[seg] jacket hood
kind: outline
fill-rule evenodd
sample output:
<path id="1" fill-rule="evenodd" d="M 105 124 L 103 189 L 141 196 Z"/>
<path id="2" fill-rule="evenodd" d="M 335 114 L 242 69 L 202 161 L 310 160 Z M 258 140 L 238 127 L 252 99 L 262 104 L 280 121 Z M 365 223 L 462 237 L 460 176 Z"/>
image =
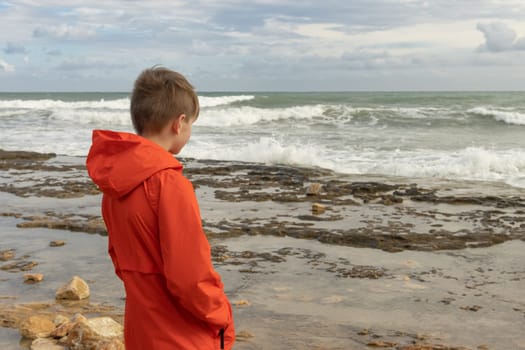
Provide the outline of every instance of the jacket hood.
<path id="1" fill-rule="evenodd" d="M 130 133 L 101 130 L 93 130 L 92 143 L 87 159 L 86 164 L 89 175 L 104 193 L 112 197 L 122 197 L 131 191 L 148 178 L 158 171 L 170 168 L 182 170 L 182 165 L 175 159 L 173 155 L 157 144 L 143 137 Z"/>

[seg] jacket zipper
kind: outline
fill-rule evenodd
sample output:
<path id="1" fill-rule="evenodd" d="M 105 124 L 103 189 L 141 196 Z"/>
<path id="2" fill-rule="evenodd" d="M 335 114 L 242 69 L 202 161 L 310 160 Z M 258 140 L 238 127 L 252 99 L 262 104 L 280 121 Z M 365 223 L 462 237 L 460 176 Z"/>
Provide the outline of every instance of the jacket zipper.
<path id="1" fill-rule="evenodd" d="M 220 349 L 224 349 L 224 329 L 220 329 L 219 333 L 220 339 Z"/>

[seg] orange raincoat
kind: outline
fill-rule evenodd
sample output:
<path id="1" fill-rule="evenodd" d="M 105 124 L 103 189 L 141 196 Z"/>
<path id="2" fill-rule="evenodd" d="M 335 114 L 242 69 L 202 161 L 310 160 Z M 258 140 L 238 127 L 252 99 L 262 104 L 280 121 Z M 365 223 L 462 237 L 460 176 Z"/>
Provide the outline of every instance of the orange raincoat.
<path id="1" fill-rule="evenodd" d="M 155 143 L 135 134 L 109 131 L 94 130 L 93 141 L 87 160 L 87 167 L 90 176 L 103 192 L 102 213 L 108 231 L 109 251 L 117 275 L 124 282 L 126 297 L 124 330 L 126 350 L 220 349 L 222 342 L 225 349 L 231 349 L 235 336 L 231 306 L 225 294 L 221 280 L 211 264 L 210 247 L 202 228 L 199 209 L 192 185 L 182 174 L 182 165 L 168 152 Z"/>

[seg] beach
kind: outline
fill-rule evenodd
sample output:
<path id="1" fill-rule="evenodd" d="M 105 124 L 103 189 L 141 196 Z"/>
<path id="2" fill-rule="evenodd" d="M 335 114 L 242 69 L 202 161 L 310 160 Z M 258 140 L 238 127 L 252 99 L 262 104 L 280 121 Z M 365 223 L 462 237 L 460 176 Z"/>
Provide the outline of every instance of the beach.
<path id="1" fill-rule="evenodd" d="M 185 175 L 193 182 L 200 205 L 204 229 L 210 241 L 213 263 L 223 279 L 226 292 L 232 303 L 238 337 L 235 349 L 525 349 L 525 298 L 522 292 L 525 287 L 525 189 L 498 182 L 346 174 L 316 167 L 269 165 L 259 163 L 183 158 Z M 28 313 L 106 315 L 122 323 L 125 293 L 107 254 L 107 238 L 100 212 L 101 195 L 88 177 L 84 167 L 85 157 L 2 150 L 0 154 L 0 199 L 3 203 L 0 215 L 0 251 L 14 250 L 15 256 L 0 263 L 0 344 L 3 349 L 28 349 L 28 344 L 21 339 L 16 326 Z M 55 290 L 76 274 L 91 284 L 91 295 L 86 302 L 62 303 L 54 301 Z M 43 282 L 25 285 L 23 275 L 27 271 L 44 274 Z M 49 241 L 64 240 L 65 246 L 49 247 Z"/>
<path id="2" fill-rule="evenodd" d="M 160 323 L 183 318 L 188 309 L 214 309 L 203 296 L 220 284 L 231 303 L 236 333 L 235 350 L 525 350 L 525 1 L 336 0 L 332 1 L 54 1 L 0 0 L 1 42 L 0 67 L 0 350 L 124 350 L 124 323 L 134 315 L 142 330 L 127 323 L 128 347 L 168 347 L 174 342 L 188 345 L 213 341 L 228 346 L 231 332 L 217 321 L 224 308 L 185 328 Z M 182 277 L 164 291 L 155 276 L 124 275 L 154 282 L 147 289 L 123 287 L 108 252 L 108 232 L 101 213 L 101 201 L 108 202 L 86 170 L 88 156 L 98 185 L 109 194 L 105 184 L 127 195 L 110 203 L 111 222 L 146 234 L 128 242 L 125 236 L 116 244 L 121 270 L 127 271 L 137 260 L 144 274 L 164 265 Z M 187 245 L 186 236 L 163 238 L 165 226 L 185 233 L 183 221 L 196 228 L 194 211 L 199 210 L 203 228 L 198 239 L 208 238 L 211 262 L 217 273 L 200 279 L 189 307 L 178 287 L 199 274 L 189 260 L 209 253 Z M 149 174 L 158 163 L 184 164 L 183 174 L 191 182 L 199 205 L 178 202 L 180 195 L 191 195 L 192 188 L 166 174 Z M 134 191 L 131 179 L 144 182 L 144 194 L 160 202 L 142 203 L 133 196 L 121 209 L 121 199 Z M 118 170 L 118 179 L 103 177 L 109 168 Z M 174 248 L 160 247 L 155 232 Z M 169 151 L 177 161 L 164 157 L 157 146 Z M 153 246 L 159 254 L 144 262 Z M 152 312 L 134 313 L 140 304 Z M 139 254 L 125 244 L 146 249 Z M 178 261 L 176 270 L 164 260 Z M 133 212 L 140 206 L 148 217 Z M 104 157 L 91 163 L 93 153 Z M 180 221 L 185 212 L 193 218 Z"/>

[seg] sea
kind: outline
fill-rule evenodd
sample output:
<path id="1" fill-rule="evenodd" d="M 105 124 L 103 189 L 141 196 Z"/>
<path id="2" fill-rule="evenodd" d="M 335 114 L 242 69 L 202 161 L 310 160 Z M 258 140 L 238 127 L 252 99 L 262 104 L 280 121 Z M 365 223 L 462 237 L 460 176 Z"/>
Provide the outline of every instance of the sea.
<path id="1" fill-rule="evenodd" d="M 191 158 L 250 162 L 324 168 L 343 174 L 394 176 L 413 178 L 485 181 L 502 183 L 515 187 L 525 188 L 525 92 L 237 92 L 198 92 L 202 112 L 193 127 L 193 135 L 179 156 Z M 92 129 L 107 129 L 133 132 L 129 114 L 129 93 L 98 93 L 0 93 L 0 149 L 33 151 L 72 156 L 85 156 L 89 150 Z"/>

